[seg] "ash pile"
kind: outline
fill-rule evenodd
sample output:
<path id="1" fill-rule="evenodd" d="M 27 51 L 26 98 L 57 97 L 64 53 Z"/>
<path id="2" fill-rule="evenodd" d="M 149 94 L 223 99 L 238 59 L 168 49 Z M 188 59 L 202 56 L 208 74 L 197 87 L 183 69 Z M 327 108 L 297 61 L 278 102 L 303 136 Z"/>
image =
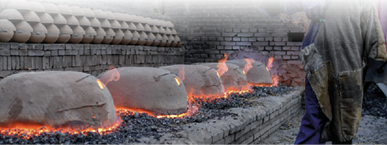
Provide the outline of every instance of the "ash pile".
<path id="1" fill-rule="evenodd" d="M 387 118 L 387 98 L 383 92 L 374 84 L 371 84 L 368 89 L 364 92 L 363 104 L 362 105 L 362 115 L 369 115 Z"/>
<path id="2" fill-rule="evenodd" d="M 48 144 L 101 144 L 112 143 L 116 144 L 121 143 L 143 143 L 138 140 L 144 137 L 159 139 L 166 133 L 177 132 L 183 129 L 182 126 L 188 124 L 200 123 L 212 119 L 216 119 L 220 120 L 226 116 L 238 116 L 238 114 L 230 113 L 227 109 L 238 107 L 250 107 L 257 104 L 252 103 L 250 100 L 273 95 L 283 95 L 295 90 L 293 87 L 279 86 L 277 87 L 253 87 L 250 93 L 230 93 L 227 98 L 219 98 L 212 100 L 196 99 L 195 103 L 201 106 L 196 113 L 191 116 L 180 118 L 158 118 L 150 116 L 144 113 L 130 112 L 120 112 L 119 115 L 121 116 L 122 122 L 117 128 L 110 133 L 106 134 L 102 134 L 94 132 L 90 132 L 75 134 L 56 132 L 42 133 L 38 135 L 29 137 L 28 139 L 19 135 L 4 135 L 0 134 L 0 144 Z M 171 138 L 181 138 L 181 136 L 177 135 Z"/>

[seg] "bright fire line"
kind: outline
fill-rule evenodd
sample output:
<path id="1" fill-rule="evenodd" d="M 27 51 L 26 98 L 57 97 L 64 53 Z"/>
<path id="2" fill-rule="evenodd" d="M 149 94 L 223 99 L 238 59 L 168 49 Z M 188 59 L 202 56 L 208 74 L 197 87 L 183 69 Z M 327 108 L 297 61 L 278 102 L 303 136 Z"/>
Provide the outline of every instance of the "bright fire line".
<path id="1" fill-rule="evenodd" d="M 98 84 L 98 86 L 102 89 L 106 88 L 105 87 L 103 83 L 98 79 L 96 80 Z"/>

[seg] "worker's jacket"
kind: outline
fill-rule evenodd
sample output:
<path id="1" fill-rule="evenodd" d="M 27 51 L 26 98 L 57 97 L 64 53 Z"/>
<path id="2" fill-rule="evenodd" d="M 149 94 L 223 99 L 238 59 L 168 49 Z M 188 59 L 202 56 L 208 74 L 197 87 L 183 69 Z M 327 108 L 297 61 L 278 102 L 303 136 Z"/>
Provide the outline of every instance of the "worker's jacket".
<path id="1" fill-rule="evenodd" d="M 343 1 L 335 0 L 326 6 L 324 13 L 320 19 L 318 28 L 314 42 L 307 46 L 302 50 L 300 55 L 303 62 L 305 72 L 318 99 L 321 108 L 323 112 L 330 121 L 325 127 L 323 131 L 321 141 L 333 140 L 342 142 L 351 140 L 356 136 L 361 118 L 363 95 L 364 70 L 368 57 L 381 60 L 386 60 L 386 50 L 385 41 L 375 7 L 372 1 L 364 0 L 359 0 Z"/>
<path id="2" fill-rule="evenodd" d="M 320 142 L 333 141 L 345 142 L 353 139 L 356 135 L 361 117 L 363 95 L 364 69 L 367 64 L 367 59 L 372 58 L 382 60 L 386 60 L 386 50 L 385 41 L 375 7 L 373 1 L 367 0 L 334 0 L 330 1 L 320 0 L 282 0 L 279 8 L 274 4 L 264 6 L 265 12 L 269 15 L 275 15 L 281 12 L 285 12 L 289 14 L 300 11 L 304 11 L 311 22 L 303 42 L 303 49 L 300 55 L 303 63 L 307 78 L 311 84 L 312 88 L 315 93 L 322 111 L 329 120 L 321 135 Z"/>

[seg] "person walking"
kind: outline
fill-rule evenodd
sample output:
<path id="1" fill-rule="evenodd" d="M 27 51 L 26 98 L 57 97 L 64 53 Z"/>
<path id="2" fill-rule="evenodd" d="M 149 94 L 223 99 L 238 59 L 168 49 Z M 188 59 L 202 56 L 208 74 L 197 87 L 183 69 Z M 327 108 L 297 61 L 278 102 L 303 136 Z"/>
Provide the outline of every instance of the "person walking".
<path id="1" fill-rule="evenodd" d="M 273 16 L 283 12 L 288 14 L 292 14 L 296 12 L 304 11 L 311 22 L 305 36 L 300 54 L 306 76 L 305 87 L 305 106 L 306 112 L 301 122 L 301 126 L 295 144 L 316 144 L 323 143 L 330 141 L 335 144 L 351 144 L 357 133 L 361 117 L 363 96 L 364 74 L 364 69 L 368 58 L 387 61 L 385 41 L 378 17 L 378 13 L 375 6 L 372 1 L 366 0 L 336 0 L 332 1 L 324 0 L 270 0 L 262 3 L 261 7 L 266 14 Z"/>

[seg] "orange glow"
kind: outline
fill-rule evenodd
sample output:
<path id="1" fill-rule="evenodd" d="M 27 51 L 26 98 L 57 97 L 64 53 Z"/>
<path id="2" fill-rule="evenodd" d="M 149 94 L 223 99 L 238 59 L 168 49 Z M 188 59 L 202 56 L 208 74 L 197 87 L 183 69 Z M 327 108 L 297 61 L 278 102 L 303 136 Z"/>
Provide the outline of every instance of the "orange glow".
<path id="1" fill-rule="evenodd" d="M 249 86 L 253 86 L 262 87 L 273 87 L 273 84 L 259 84 L 249 83 Z"/>
<path id="2" fill-rule="evenodd" d="M 102 89 L 106 88 L 105 87 L 103 83 L 98 79 L 96 80 L 98 84 L 98 86 Z"/>
<path id="3" fill-rule="evenodd" d="M 189 107 L 188 111 L 185 113 L 174 115 L 155 115 L 150 111 L 145 110 L 141 109 L 137 109 L 123 108 L 116 108 L 116 111 L 122 114 L 127 115 L 133 115 L 135 111 L 136 112 L 141 114 L 144 113 L 150 116 L 158 118 L 184 118 L 182 117 L 193 115 L 194 112 L 195 114 L 197 110 L 197 108 L 195 112 L 194 110 L 196 109 L 193 107 Z"/>
<path id="4" fill-rule="evenodd" d="M 278 79 L 279 77 L 278 76 L 271 73 L 270 71 L 273 66 L 273 64 L 274 58 L 272 57 L 271 56 L 268 60 L 268 64 L 266 68 L 270 73 L 271 75 L 272 80 L 273 84 L 269 87 L 276 86 L 278 86 Z"/>
<path id="5" fill-rule="evenodd" d="M 273 86 L 278 86 L 278 80 L 279 76 L 275 75 L 272 75 Z"/>
<path id="6" fill-rule="evenodd" d="M 88 128 L 84 128 L 78 127 L 80 128 L 64 127 L 56 128 L 48 126 L 45 126 L 41 124 L 31 123 L 15 123 L 7 126 L 11 126 L 9 127 L 0 127 L 0 134 L 5 135 L 17 135 L 17 137 L 19 137 L 23 139 L 29 139 L 33 136 L 37 136 L 42 133 L 59 132 L 64 133 L 68 132 L 70 134 L 78 134 L 82 133 L 85 134 L 88 132 L 92 132 L 100 134 L 107 134 L 113 132 L 120 125 L 122 121 L 120 117 L 114 124 L 114 125 L 104 127 L 96 128 L 86 127 Z"/>
<path id="7" fill-rule="evenodd" d="M 273 68 L 273 64 L 274 58 L 272 57 L 271 56 L 268 60 L 268 64 L 267 65 L 268 71 L 271 70 L 272 66 Z"/>
<path id="8" fill-rule="evenodd" d="M 254 61 L 253 59 L 249 59 L 245 58 L 244 60 L 246 61 L 245 68 L 244 66 L 243 73 L 245 74 L 253 67 L 252 64 Z"/>
<path id="9" fill-rule="evenodd" d="M 176 83 L 180 86 L 181 83 L 180 82 L 179 78 L 175 77 L 175 79 Z"/>
<path id="10" fill-rule="evenodd" d="M 225 73 L 228 71 L 228 66 L 227 68 L 226 62 L 228 59 L 228 57 L 226 53 L 224 54 L 224 58 L 220 60 L 219 61 L 217 67 L 219 69 L 215 71 L 218 72 L 218 73 L 220 77 Z"/>

